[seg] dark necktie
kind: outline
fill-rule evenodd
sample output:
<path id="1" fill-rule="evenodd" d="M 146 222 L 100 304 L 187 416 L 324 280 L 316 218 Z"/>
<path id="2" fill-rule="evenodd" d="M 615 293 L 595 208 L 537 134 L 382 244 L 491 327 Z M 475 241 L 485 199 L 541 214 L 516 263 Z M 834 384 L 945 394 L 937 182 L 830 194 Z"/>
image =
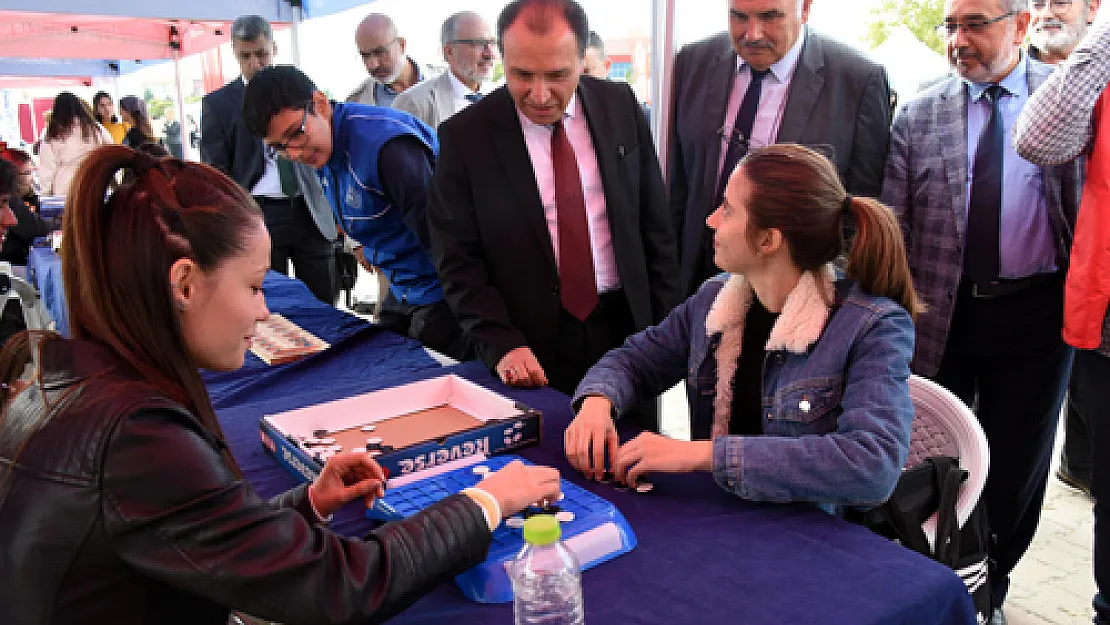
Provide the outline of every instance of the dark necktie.
<path id="1" fill-rule="evenodd" d="M 598 303 L 598 297 L 584 196 L 574 151 L 567 137 L 563 122 L 555 123 L 551 142 L 556 205 L 559 260 L 558 266 L 561 302 L 564 309 L 580 320 L 585 320 Z"/>
<path id="2" fill-rule="evenodd" d="M 998 102 L 1004 90 L 998 85 L 990 85 L 983 94 L 991 103 L 990 116 L 982 131 L 973 161 L 972 178 L 967 221 L 964 274 L 977 283 L 985 283 L 998 278 L 1000 271 L 1000 213 L 1001 215 L 1004 139 Z"/>
<path id="3" fill-rule="evenodd" d="M 481 100 L 484 94 L 476 93 L 467 93 L 464 98 L 472 103 L 475 103 Z"/>
<path id="4" fill-rule="evenodd" d="M 736 166 L 749 149 L 751 136 L 759 104 L 761 93 L 761 84 L 764 78 L 770 73 L 770 69 L 761 71 L 755 70 L 749 66 L 751 74 L 751 79 L 743 98 L 734 122 L 731 135 L 726 135 L 729 140 L 723 168 L 721 172 L 714 206 L 710 208 L 710 212 L 722 203 L 724 192 L 729 178 Z"/>
<path id="5" fill-rule="evenodd" d="M 299 195 L 299 186 L 296 179 L 292 162 L 283 158 L 279 157 L 274 160 L 278 169 L 281 193 L 287 197 L 292 198 Z"/>

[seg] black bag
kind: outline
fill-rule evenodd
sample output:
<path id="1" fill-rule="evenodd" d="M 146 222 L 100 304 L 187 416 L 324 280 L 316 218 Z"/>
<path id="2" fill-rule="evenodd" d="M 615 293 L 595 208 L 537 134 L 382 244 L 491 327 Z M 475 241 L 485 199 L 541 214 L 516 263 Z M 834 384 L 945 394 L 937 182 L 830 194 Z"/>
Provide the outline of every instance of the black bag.
<path id="1" fill-rule="evenodd" d="M 359 264 L 356 256 L 352 253 L 345 250 L 342 245 L 337 245 L 335 249 L 335 254 L 338 286 L 339 290 L 345 292 L 345 302 L 347 307 L 351 308 L 352 291 L 357 281 Z"/>
<path id="2" fill-rule="evenodd" d="M 991 608 L 988 555 L 991 539 L 985 510 L 980 500 L 962 529 L 958 527 L 956 508 L 960 486 L 968 474 L 953 457 L 938 456 L 927 459 L 917 466 L 904 471 L 890 499 L 878 508 L 849 514 L 849 519 L 951 568 L 961 577 L 972 597 L 980 623 L 989 621 Z M 936 547 L 931 550 L 921 524 L 934 512 L 938 512 Z"/>

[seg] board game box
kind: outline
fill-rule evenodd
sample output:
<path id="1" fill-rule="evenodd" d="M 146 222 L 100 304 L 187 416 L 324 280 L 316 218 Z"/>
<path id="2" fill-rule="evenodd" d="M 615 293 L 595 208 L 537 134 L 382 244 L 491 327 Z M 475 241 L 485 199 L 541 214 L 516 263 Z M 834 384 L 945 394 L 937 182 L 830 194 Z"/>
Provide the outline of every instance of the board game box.
<path id="1" fill-rule="evenodd" d="M 272 313 L 266 320 L 257 324 L 251 346 L 251 351 L 269 365 L 284 364 L 327 349 L 330 345 L 278 313 Z"/>
<path id="2" fill-rule="evenodd" d="M 637 538 L 620 511 L 611 502 L 564 479 L 560 485 L 563 498 L 553 504 L 561 524 L 563 541 L 576 556 L 583 571 L 629 552 L 636 546 Z M 406 478 L 393 479 L 388 482 L 385 496 L 376 501 L 368 516 L 383 521 L 403 519 L 450 495 L 479 484 L 487 472 L 495 471 L 513 460 L 528 461 L 513 455 L 502 455 L 491 458 L 473 456 Z M 457 576 L 455 581 L 466 597 L 474 602 L 489 603 L 510 602 L 513 597 L 508 567 L 523 547 L 523 518 L 535 513 L 551 511 L 533 507 L 523 513 L 507 519 L 495 531 L 487 560 Z"/>
<path id="3" fill-rule="evenodd" d="M 540 442 L 541 412 L 452 374 L 266 416 L 259 420 L 263 447 L 284 467 L 300 480 L 311 481 L 319 474 L 328 457 L 340 451 L 357 451 L 371 454 L 391 478 L 409 475 L 456 460 L 480 454 L 486 456 Z"/>

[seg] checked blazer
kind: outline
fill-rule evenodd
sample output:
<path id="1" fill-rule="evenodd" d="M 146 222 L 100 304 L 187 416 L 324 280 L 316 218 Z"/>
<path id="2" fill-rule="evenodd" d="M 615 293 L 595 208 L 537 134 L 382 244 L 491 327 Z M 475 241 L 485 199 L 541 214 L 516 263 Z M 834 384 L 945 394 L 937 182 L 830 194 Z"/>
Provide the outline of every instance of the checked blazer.
<path id="1" fill-rule="evenodd" d="M 916 350 L 912 367 L 915 373 L 931 377 L 937 373 L 945 347 L 963 267 L 968 187 L 967 104 L 967 87 L 964 79 L 952 74 L 906 103 L 895 115 L 883 186 L 882 201 L 892 208 L 901 225 L 916 289 L 928 305 L 928 310 L 918 318 Z M 1080 163 L 1072 162 L 1064 165 L 1040 167 L 1049 219 L 1056 244 L 1057 266 L 1066 270 L 1082 183 Z M 1027 77 L 1031 94 L 1041 85 L 1052 71 L 1051 66 L 1029 59 Z"/>

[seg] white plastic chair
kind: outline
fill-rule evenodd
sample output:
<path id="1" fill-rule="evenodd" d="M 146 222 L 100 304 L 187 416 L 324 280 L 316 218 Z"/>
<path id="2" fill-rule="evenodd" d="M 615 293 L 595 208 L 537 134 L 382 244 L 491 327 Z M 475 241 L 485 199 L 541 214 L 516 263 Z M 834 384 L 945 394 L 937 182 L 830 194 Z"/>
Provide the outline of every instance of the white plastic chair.
<path id="1" fill-rule="evenodd" d="M 960 399 L 943 387 L 925 378 L 914 375 L 909 378 L 909 392 L 915 409 L 909 453 L 904 469 L 912 468 L 932 456 L 943 455 L 957 458 L 960 466 L 970 474 L 961 486 L 957 502 L 958 527 L 962 528 L 969 518 L 983 491 L 989 468 L 989 448 L 985 435 L 974 414 Z M 935 546 L 938 514 L 934 513 L 923 523 L 922 527 L 931 548 Z"/>

